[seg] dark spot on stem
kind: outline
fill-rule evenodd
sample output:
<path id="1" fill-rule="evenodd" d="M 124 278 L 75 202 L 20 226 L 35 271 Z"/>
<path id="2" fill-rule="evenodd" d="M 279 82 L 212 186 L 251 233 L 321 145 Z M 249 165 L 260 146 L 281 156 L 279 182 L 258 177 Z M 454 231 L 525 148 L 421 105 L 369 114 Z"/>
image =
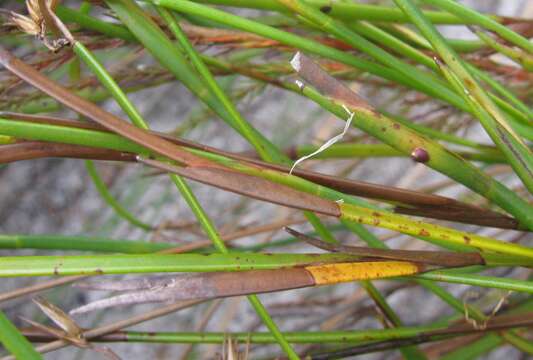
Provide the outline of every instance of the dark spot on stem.
<path id="1" fill-rule="evenodd" d="M 464 239 L 466 244 L 470 244 L 471 240 L 471 238 L 465 235 L 466 236 L 463 236 Z"/>
<path id="2" fill-rule="evenodd" d="M 419 232 L 420 237 L 421 236 L 425 236 L 426 237 L 430 236 L 430 234 L 427 230 L 423 229 L 422 228 Z"/>
<path id="3" fill-rule="evenodd" d="M 414 161 L 418 162 L 425 163 L 429 161 L 430 157 L 428 153 L 425 149 L 418 147 L 411 152 L 411 157 Z"/>
<path id="4" fill-rule="evenodd" d="M 332 7 L 328 5 L 320 7 L 320 11 L 327 14 L 328 13 L 330 13 L 332 9 Z"/>
<path id="5" fill-rule="evenodd" d="M 393 128 L 397 130 L 401 128 L 401 126 L 399 124 L 395 123 L 393 124 Z"/>

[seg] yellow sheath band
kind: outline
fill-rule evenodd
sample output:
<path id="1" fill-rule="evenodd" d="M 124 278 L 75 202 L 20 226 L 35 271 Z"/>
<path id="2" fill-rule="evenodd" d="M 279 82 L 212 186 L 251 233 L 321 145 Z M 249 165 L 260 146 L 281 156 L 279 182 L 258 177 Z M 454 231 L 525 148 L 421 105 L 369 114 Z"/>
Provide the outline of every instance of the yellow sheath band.
<path id="1" fill-rule="evenodd" d="M 395 261 L 379 261 L 377 262 L 340 263 L 310 266 L 304 268 L 310 272 L 314 279 L 316 285 L 333 284 L 343 282 L 374 279 L 415 274 L 421 270 L 417 264 L 411 262 Z"/>

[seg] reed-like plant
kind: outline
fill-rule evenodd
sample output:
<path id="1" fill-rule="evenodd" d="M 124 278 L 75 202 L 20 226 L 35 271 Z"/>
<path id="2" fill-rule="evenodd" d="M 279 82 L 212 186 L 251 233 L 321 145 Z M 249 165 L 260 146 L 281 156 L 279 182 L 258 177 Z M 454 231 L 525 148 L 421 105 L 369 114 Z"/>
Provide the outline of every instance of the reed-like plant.
<path id="1" fill-rule="evenodd" d="M 24 9 L 21 2 L 7 3 L 0 26 L 0 162 L 11 168 L 19 162 L 48 158 L 84 159 L 87 173 L 101 198 L 101 208 L 109 208 L 118 223 L 142 231 L 142 239 L 117 239 L 98 231 L 73 235 L 45 234 L 0 234 L 0 247 L 14 252 L 0 258 L 0 277 L 59 277 L 0 294 L 0 303 L 74 282 L 79 291 L 102 290 L 122 292 L 73 309 L 70 313 L 39 297 L 33 302 L 56 326 L 51 326 L 23 318 L 31 327 L 16 326 L 0 312 L 0 341 L 9 353 L 3 358 L 40 359 L 41 354 L 69 346 L 100 352 L 111 359 L 121 356 L 99 343 L 116 342 L 155 344 L 222 344 L 222 358 L 264 358 L 264 346 L 278 346 L 267 357 L 326 359 L 397 350 L 407 359 L 426 359 L 433 356 L 473 358 L 508 344 L 526 354 L 533 354 L 529 330 L 533 325 L 532 281 L 533 249 L 527 241 L 533 229 L 533 116 L 531 96 L 533 53 L 533 20 L 480 13 L 451 0 L 394 0 L 395 6 L 328 0 L 109 0 L 81 2 L 78 7 L 55 0 L 26 0 Z M 148 241 L 169 230 L 161 215 L 148 221 L 122 201 L 99 173 L 97 161 L 132 168 L 152 186 L 165 173 L 190 210 L 205 239 L 186 244 Z M 276 140 L 298 126 L 293 119 L 277 118 L 268 108 L 267 131 L 259 129 L 239 103 L 254 93 L 263 96 L 269 87 L 322 110 L 319 121 L 329 114 L 340 120 L 343 130 L 321 145 L 292 141 L 285 145 Z M 210 317 L 219 305 L 212 300 L 245 295 L 268 332 L 244 327 L 233 333 L 205 331 L 209 318 L 193 312 L 198 332 L 122 331 L 128 327 L 211 301 Z M 150 130 L 151 121 L 128 96 L 152 87 L 171 102 L 177 95 L 158 86 L 179 82 L 196 98 L 195 118 L 183 116 L 166 122 L 179 130 L 167 133 Z M 244 226 L 242 214 L 198 199 L 190 180 L 241 196 L 245 204 L 258 200 L 293 210 L 297 217 L 282 221 L 269 221 L 270 213 L 261 207 L 257 212 L 265 224 Z M 349 176 L 361 163 L 404 164 L 410 159 L 409 177 L 419 178 L 418 169 L 427 168 L 446 177 L 445 182 L 424 188 L 412 182 L 409 188 L 359 181 Z M 336 320 L 317 325 L 273 316 L 255 294 L 289 291 L 308 287 L 298 306 L 311 316 L 314 306 L 326 295 L 328 316 Z M 416 302 L 398 303 L 392 295 L 413 286 L 424 288 L 424 296 L 435 295 L 456 312 L 451 316 L 435 312 L 432 324 L 415 324 L 397 313 L 400 307 L 409 308 Z M 137 303 L 171 303 L 121 321 L 82 329 L 73 316 L 82 312 L 107 311 L 121 314 Z M 250 150 L 221 149 L 191 140 L 191 134 L 204 126 L 229 127 Z M 494 299 L 486 295 L 491 305 L 471 304 L 440 286 L 438 282 L 505 291 Z M 361 305 L 367 297 L 378 312 L 360 315 L 376 318 L 385 329 L 361 329 L 357 320 L 344 321 L 346 306 Z M 289 238 L 242 246 L 227 242 L 308 222 L 313 229 L 306 234 L 288 227 Z M 438 26 L 457 24 L 476 36 L 470 40 L 448 39 Z M 334 299 L 339 282 L 361 285 L 349 301 Z M 219 220 L 209 214 L 220 214 L 245 227 L 233 233 L 222 233 Z M 384 242 L 404 235 L 413 239 L 420 250 L 405 250 Z M 105 275 L 164 273 L 160 276 L 106 281 Z M 463 186 L 450 197 L 437 194 L 441 189 L 457 185 Z M 108 112 L 105 101 L 117 103 L 124 117 Z M 209 353 L 187 349 L 184 356 L 203 359 Z M 295 252 L 289 245 L 313 246 L 310 253 Z M 465 137 L 469 129 L 488 134 L 486 143 L 481 136 Z M 17 255 L 17 249 L 35 249 L 34 255 Z M 366 246 L 344 245 L 346 239 L 362 241 Z M 330 176 L 320 171 L 332 163 L 335 170 Z M 134 66 L 139 59 L 149 60 L 150 66 Z M 71 120 L 63 110 L 73 110 L 78 117 Z M 120 193 L 133 185 L 122 180 Z M 252 16 L 243 9 L 262 11 Z M 299 130 L 309 136 L 311 126 Z M 151 197 L 146 206 L 157 206 Z"/>

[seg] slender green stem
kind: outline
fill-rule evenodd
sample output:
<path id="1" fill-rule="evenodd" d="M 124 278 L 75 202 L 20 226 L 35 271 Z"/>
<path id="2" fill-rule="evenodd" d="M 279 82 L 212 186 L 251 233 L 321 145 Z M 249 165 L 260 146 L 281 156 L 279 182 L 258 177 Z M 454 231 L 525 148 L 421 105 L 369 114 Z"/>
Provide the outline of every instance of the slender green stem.
<path id="1" fill-rule="evenodd" d="M 34 349 L 32 345 L 19 331 L 9 320 L 4 314 L 4 313 L 0 311 L 0 342 L 17 360 L 39 360 L 43 357 Z"/>
<path id="2" fill-rule="evenodd" d="M 428 273 L 417 275 L 418 278 L 426 280 L 437 281 L 441 281 L 451 283 L 457 283 L 490 288 L 497 288 L 512 291 L 531 293 L 533 293 L 533 281 L 527 281 L 508 278 L 501 278 L 490 276 L 486 276 L 470 274 L 461 274 L 444 271 L 434 271 Z"/>
<path id="3" fill-rule="evenodd" d="M 435 239 L 439 240 L 439 244 L 459 245 L 459 249 L 464 249 L 464 246 L 474 247 L 483 251 L 486 250 L 498 253 L 518 256 L 533 259 L 533 248 L 527 247 L 517 244 L 500 241 L 475 234 L 467 233 L 433 224 L 423 223 L 393 214 L 367 209 L 353 205 L 347 204 L 340 204 L 342 214 L 341 218 L 347 220 L 369 225 L 382 227 L 423 238 L 430 242 Z"/>
<path id="4" fill-rule="evenodd" d="M 130 223 L 146 231 L 150 231 L 154 228 L 151 225 L 147 224 L 140 220 L 132 214 L 117 201 L 110 192 L 106 185 L 103 181 L 99 175 L 95 166 L 93 162 L 88 159 L 85 163 L 87 171 L 91 178 L 97 190 L 101 196 L 109 206 L 113 208 L 117 215 L 118 215 L 126 220 Z"/>
<path id="5" fill-rule="evenodd" d="M 279 152 L 274 149 L 273 145 L 269 142 L 262 141 L 261 138 L 256 136 L 258 133 L 242 116 L 233 103 L 216 81 L 208 68 L 204 63 L 199 55 L 193 47 L 188 38 L 170 12 L 164 8 L 157 7 L 159 14 L 167 24 L 172 33 L 177 39 L 192 63 L 209 88 L 218 99 L 232 118 L 237 127 L 237 131 L 252 144 L 262 158 L 267 160 L 279 163 L 286 163 L 286 158 L 282 156 Z"/>
<path id="6" fill-rule="evenodd" d="M 469 23 L 482 26 L 496 33 L 510 42 L 526 50 L 530 53 L 533 53 L 533 44 L 528 39 L 513 31 L 509 28 L 499 23 L 493 19 L 469 8 L 455 1 L 449 0 L 423 0 L 423 2 L 439 7 L 445 10 L 463 20 L 464 23 Z"/>
<path id="7" fill-rule="evenodd" d="M 394 328 L 386 329 L 372 329 L 366 330 L 340 331 L 286 332 L 285 334 L 291 343 L 300 344 L 326 343 L 345 344 L 363 343 L 416 336 L 421 332 L 436 330 L 446 328 L 441 326 L 422 326 L 418 327 L 406 327 L 399 329 Z M 215 333 L 211 332 L 207 333 L 181 332 L 177 333 L 169 332 L 159 332 L 153 333 L 130 331 L 124 333 L 124 341 L 129 342 L 156 343 L 167 343 L 216 344 L 222 344 L 226 341 L 228 337 L 241 343 L 264 344 L 272 344 L 276 341 L 270 333 L 264 332 L 242 333 Z"/>
<path id="8" fill-rule="evenodd" d="M 335 144 L 313 157 L 313 159 L 352 158 L 365 158 L 370 157 L 374 158 L 385 157 L 406 157 L 407 155 L 385 144 L 372 144 L 350 143 Z M 488 148 L 475 152 L 467 151 L 456 151 L 457 154 L 466 159 L 473 161 L 480 161 L 488 164 L 497 163 L 506 163 L 506 160 L 501 153 L 496 150 Z M 314 152 L 320 147 L 315 145 L 300 145 L 295 150 L 298 157 L 304 156 Z"/>
<path id="9" fill-rule="evenodd" d="M 139 273 L 176 272 L 204 272 L 279 269 L 285 267 L 304 266 L 310 264 L 349 261 L 358 259 L 351 254 L 288 254 L 234 253 L 220 254 L 156 254 L 122 255 L 47 256 L 17 256 L 0 258 L 0 277 L 40 276 L 57 275 L 93 275 Z"/>
<path id="10" fill-rule="evenodd" d="M 367 4 L 343 2 L 333 2 L 330 0 L 305 0 L 309 5 L 326 13 L 332 16 L 346 21 L 365 20 L 380 22 L 408 22 L 408 18 L 400 11 L 392 7 L 379 6 Z M 238 7 L 251 8 L 281 12 L 287 10 L 275 0 L 195 0 L 203 3 Z M 462 24 L 466 22 L 453 15 L 444 12 L 426 11 L 425 13 L 434 23 L 451 24 Z"/>
<path id="11" fill-rule="evenodd" d="M 55 250 L 66 250 L 89 251 L 118 253 L 133 254 L 150 253 L 172 248 L 176 248 L 177 244 L 160 242 L 136 241 L 125 239 L 114 239 L 95 237 L 56 235 L 44 235 L 0 234 L 0 248 L 5 249 L 32 249 Z"/>

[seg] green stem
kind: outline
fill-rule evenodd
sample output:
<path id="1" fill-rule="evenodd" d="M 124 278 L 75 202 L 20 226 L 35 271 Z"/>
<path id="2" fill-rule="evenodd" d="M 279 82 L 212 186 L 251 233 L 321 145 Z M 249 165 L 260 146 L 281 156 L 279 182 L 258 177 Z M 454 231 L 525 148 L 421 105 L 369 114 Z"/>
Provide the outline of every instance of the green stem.
<path id="1" fill-rule="evenodd" d="M 56 235 L 40 235 L 0 234 L 0 248 L 5 249 L 32 249 L 55 250 L 69 250 L 88 251 L 118 253 L 133 254 L 150 253 L 172 248 L 175 248 L 178 244 L 158 242 L 136 241 L 125 239 L 118 240 L 106 238 L 95 237 Z"/>
<path id="2" fill-rule="evenodd" d="M 413 220 L 397 215 L 364 208 L 348 204 L 341 204 L 341 218 L 347 220 L 357 222 L 363 224 L 382 227 L 407 234 L 418 236 L 431 242 L 433 240 L 438 239 L 439 243 L 451 245 L 451 246 L 458 245 L 460 249 L 464 249 L 464 246 L 473 247 L 479 249 L 483 252 L 485 250 L 498 253 L 533 259 L 533 248 L 523 246 L 518 244 L 508 243 L 485 237 L 476 234 L 468 233 L 428 223 Z"/>
<path id="3" fill-rule="evenodd" d="M 146 231 L 150 231 L 154 228 L 150 225 L 145 223 L 138 219 L 120 204 L 113 196 L 99 175 L 95 166 L 93 162 L 88 159 L 85 163 L 87 171 L 91 178 L 97 190 L 101 196 L 109 206 L 113 208 L 117 215 L 123 218 L 132 224 Z"/>
<path id="4" fill-rule="evenodd" d="M 510 42 L 528 51 L 529 53 L 533 53 L 533 44 L 528 39 L 513 31 L 509 28 L 499 23 L 490 17 L 482 14 L 455 1 L 449 0 L 423 0 L 423 2 L 439 7 L 445 10 L 463 20 L 464 23 L 467 23 L 479 25 L 496 33 Z M 432 23 L 436 23 L 433 20 L 429 19 Z"/>
<path id="5" fill-rule="evenodd" d="M 408 18 L 402 12 L 397 9 L 390 7 L 367 4 L 340 2 L 333 2 L 330 0 L 306 0 L 307 4 L 328 14 L 333 17 L 348 21 L 365 20 L 380 22 L 408 22 Z M 286 12 L 286 9 L 274 0 L 195 0 L 198 2 L 210 4 L 249 8 L 281 12 Z M 444 12 L 426 11 L 425 13 L 434 23 L 451 24 L 465 24 L 464 20 L 460 20 L 455 16 Z"/>
<path id="6" fill-rule="evenodd" d="M 533 281 L 527 281 L 508 278 L 501 278 L 489 276 L 485 276 L 470 274 L 460 274 L 455 272 L 441 271 L 434 271 L 418 275 L 417 276 L 418 278 L 426 280 L 447 282 L 450 283 L 456 283 L 489 288 L 497 288 L 511 291 L 524 292 L 532 294 L 533 292 Z"/>
<path id="7" fill-rule="evenodd" d="M 90 255 L 68 256 L 17 256 L 0 258 L 0 277 L 43 276 L 62 275 L 92 275 L 142 273 L 173 272 L 198 272 L 237 271 L 279 269 L 285 267 L 304 266 L 309 264 L 352 261 L 358 258 L 348 254 L 288 254 L 234 253 L 220 254 L 150 254 L 128 255 Z"/>
<path id="8" fill-rule="evenodd" d="M 42 356 L 34 349 L 32 345 L 19 331 L 9 320 L 4 314 L 4 313 L 0 311 L 0 342 L 17 360 L 41 360 Z"/>
<path id="9" fill-rule="evenodd" d="M 335 144 L 313 157 L 313 159 L 365 158 L 394 157 L 405 157 L 408 155 L 401 152 L 386 144 L 372 144 L 350 143 Z M 480 161 L 488 164 L 501 163 L 506 163 L 506 160 L 500 152 L 491 148 L 486 148 L 477 152 L 465 151 L 458 151 L 455 153 L 464 158 L 473 161 Z M 315 145 L 302 145 L 295 148 L 297 157 L 301 157 L 315 152 L 320 147 Z"/>

